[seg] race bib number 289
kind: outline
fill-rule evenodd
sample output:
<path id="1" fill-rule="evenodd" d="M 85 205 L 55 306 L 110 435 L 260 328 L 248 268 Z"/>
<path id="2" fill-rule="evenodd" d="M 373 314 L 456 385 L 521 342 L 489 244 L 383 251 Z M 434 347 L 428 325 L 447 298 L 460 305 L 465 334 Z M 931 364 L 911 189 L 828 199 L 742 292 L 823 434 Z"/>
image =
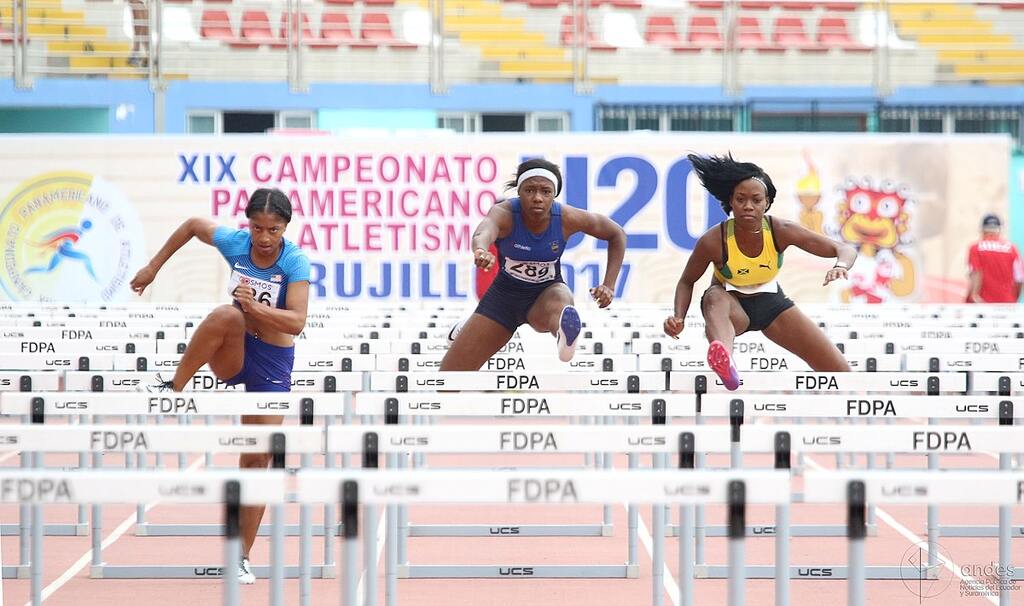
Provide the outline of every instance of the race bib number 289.
<path id="1" fill-rule="evenodd" d="M 526 282 L 535 283 L 541 283 L 555 279 L 556 275 L 555 262 L 518 261 L 506 257 L 504 269 L 510 275 L 515 278 Z"/>
<path id="2" fill-rule="evenodd" d="M 272 307 L 276 306 L 281 288 L 281 283 L 260 279 L 245 275 L 233 270 L 230 277 L 229 286 L 229 293 L 233 293 L 235 288 L 240 285 L 247 286 L 252 290 L 254 299 L 258 302 Z"/>

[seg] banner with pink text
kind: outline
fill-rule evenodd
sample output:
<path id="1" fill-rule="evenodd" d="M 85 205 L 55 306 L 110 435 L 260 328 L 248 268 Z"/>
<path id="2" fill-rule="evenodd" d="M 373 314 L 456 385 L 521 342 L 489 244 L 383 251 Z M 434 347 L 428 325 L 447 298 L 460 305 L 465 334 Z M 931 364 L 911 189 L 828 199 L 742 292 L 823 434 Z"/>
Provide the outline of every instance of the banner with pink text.
<path id="1" fill-rule="evenodd" d="M 779 280 L 788 294 L 798 301 L 963 301 L 966 251 L 985 212 L 1007 216 L 1009 139 L 999 136 L 634 134 L 484 135 L 359 138 L 262 136 L 252 137 L 6 137 L 0 157 L 0 229 L 5 245 L 0 297 L 12 300 L 104 302 L 129 299 L 129 281 L 186 218 L 199 215 L 238 229 L 247 226 L 244 210 L 251 192 L 260 187 L 278 187 L 290 197 L 294 214 L 285 236 L 301 247 L 312 262 L 311 300 L 473 302 L 478 278 L 470 253 L 471 234 L 493 203 L 516 192 L 504 188 L 522 159 L 542 156 L 561 166 L 565 187 L 558 201 L 609 216 L 626 230 L 629 245 L 615 291 L 620 301 L 670 304 L 679 275 L 698 237 L 724 217 L 719 204 L 700 187 L 685 154 L 732 152 L 737 159 L 759 163 L 779 188 L 770 214 L 856 246 L 861 253 L 848 281 L 823 288 L 821 282 L 832 262 L 789 249 Z M 229 269 L 214 249 L 194 241 L 171 257 L 145 296 L 160 301 L 226 301 Z M 563 277 L 579 298 L 604 278 L 607 250 L 603 242 L 579 235 L 570 239 L 563 257 Z"/>

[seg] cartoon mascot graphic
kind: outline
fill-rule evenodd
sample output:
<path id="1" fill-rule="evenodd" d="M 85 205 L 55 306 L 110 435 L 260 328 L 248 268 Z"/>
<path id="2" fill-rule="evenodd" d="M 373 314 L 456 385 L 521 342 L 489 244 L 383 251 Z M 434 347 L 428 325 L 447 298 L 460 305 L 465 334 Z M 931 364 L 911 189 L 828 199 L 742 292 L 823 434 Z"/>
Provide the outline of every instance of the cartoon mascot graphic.
<path id="1" fill-rule="evenodd" d="M 913 204 L 906 189 L 886 180 L 876 187 L 869 178 L 858 182 L 849 179 L 839 190 L 841 195 L 836 217 L 839 235 L 846 242 L 858 248 L 859 258 L 850 274 L 850 286 L 842 292 L 841 299 L 846 302 L 880 303 L 910 295 L 915 289 L 915 264 L 908 254 L 910 245 L 910 214 Z"/>

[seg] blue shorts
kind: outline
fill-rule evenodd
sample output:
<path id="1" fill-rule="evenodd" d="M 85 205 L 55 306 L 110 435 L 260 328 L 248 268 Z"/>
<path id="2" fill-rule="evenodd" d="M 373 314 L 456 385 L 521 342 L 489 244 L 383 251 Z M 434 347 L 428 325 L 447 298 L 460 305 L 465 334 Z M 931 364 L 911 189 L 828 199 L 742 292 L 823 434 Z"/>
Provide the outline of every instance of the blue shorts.
<path id="1" fill-rule="evenodd" d="M 500 272 L 479 302 L 475 312 L 500 324 L 510 332 L 514 332 L 523 324 L 527 323 L 527 318 L 529 311 L 541 293 L 553 285 L 565 283 L 559 278 L 543 284 L 521 286 L 515 283 L 515 279 L 506 277 Z"/>
<path id="2" fill-rule="evenodd" d="M 244 384 L 247 392 L 291 392 L 291 375 L 294 363 L 294 346 L 280 347 L 263 342 L 253 335 L 246 333 L 245 338 L 243 368 L 225 383 L 229 385 Z"/>

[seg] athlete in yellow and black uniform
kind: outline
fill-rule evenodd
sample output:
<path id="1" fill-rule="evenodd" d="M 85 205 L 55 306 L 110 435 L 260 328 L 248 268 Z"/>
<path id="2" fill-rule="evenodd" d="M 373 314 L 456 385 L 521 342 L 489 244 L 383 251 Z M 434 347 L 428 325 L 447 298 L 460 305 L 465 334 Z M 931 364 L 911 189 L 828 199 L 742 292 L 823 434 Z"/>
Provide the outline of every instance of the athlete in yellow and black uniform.
<path id="1" fill-rule="evenodd" d="M 823 285 L 844 277 L 858 255 L 853 247 L 812 232 L 791 221 L 771 218 L 765 214 L 775 197 L 776 190 L 769 176 L 756 164 L 736 162 L 731 156 L 705 157 L 690 154 L 689 158 L 704 187 L 721 202 L 724 212 L 733 216 L 705 233 L 698 241 L 677 285 L 673 315 L 664 321 L 664 330 L 669 336 L 678 337 L 684 326 L 684 319 L 692 298 L 693 285 L 705 272 L 709 264 L 715 264 L 714 279 L 700 301 L 709 343 L 708 363 L 729 390 L 739 386 L 738 373 L 731 356 L 734 337 L 751 330 L 760 330 L 770 339 L 798 356 L 816 371 L 848 371 L 849 367 L 842 355 L 815 323 L 805 316 L 782 291 L 776 280 L 786 247 L 795 246 L 817 256 L 837 259 L 836 264 L 826 273 Z"/>

